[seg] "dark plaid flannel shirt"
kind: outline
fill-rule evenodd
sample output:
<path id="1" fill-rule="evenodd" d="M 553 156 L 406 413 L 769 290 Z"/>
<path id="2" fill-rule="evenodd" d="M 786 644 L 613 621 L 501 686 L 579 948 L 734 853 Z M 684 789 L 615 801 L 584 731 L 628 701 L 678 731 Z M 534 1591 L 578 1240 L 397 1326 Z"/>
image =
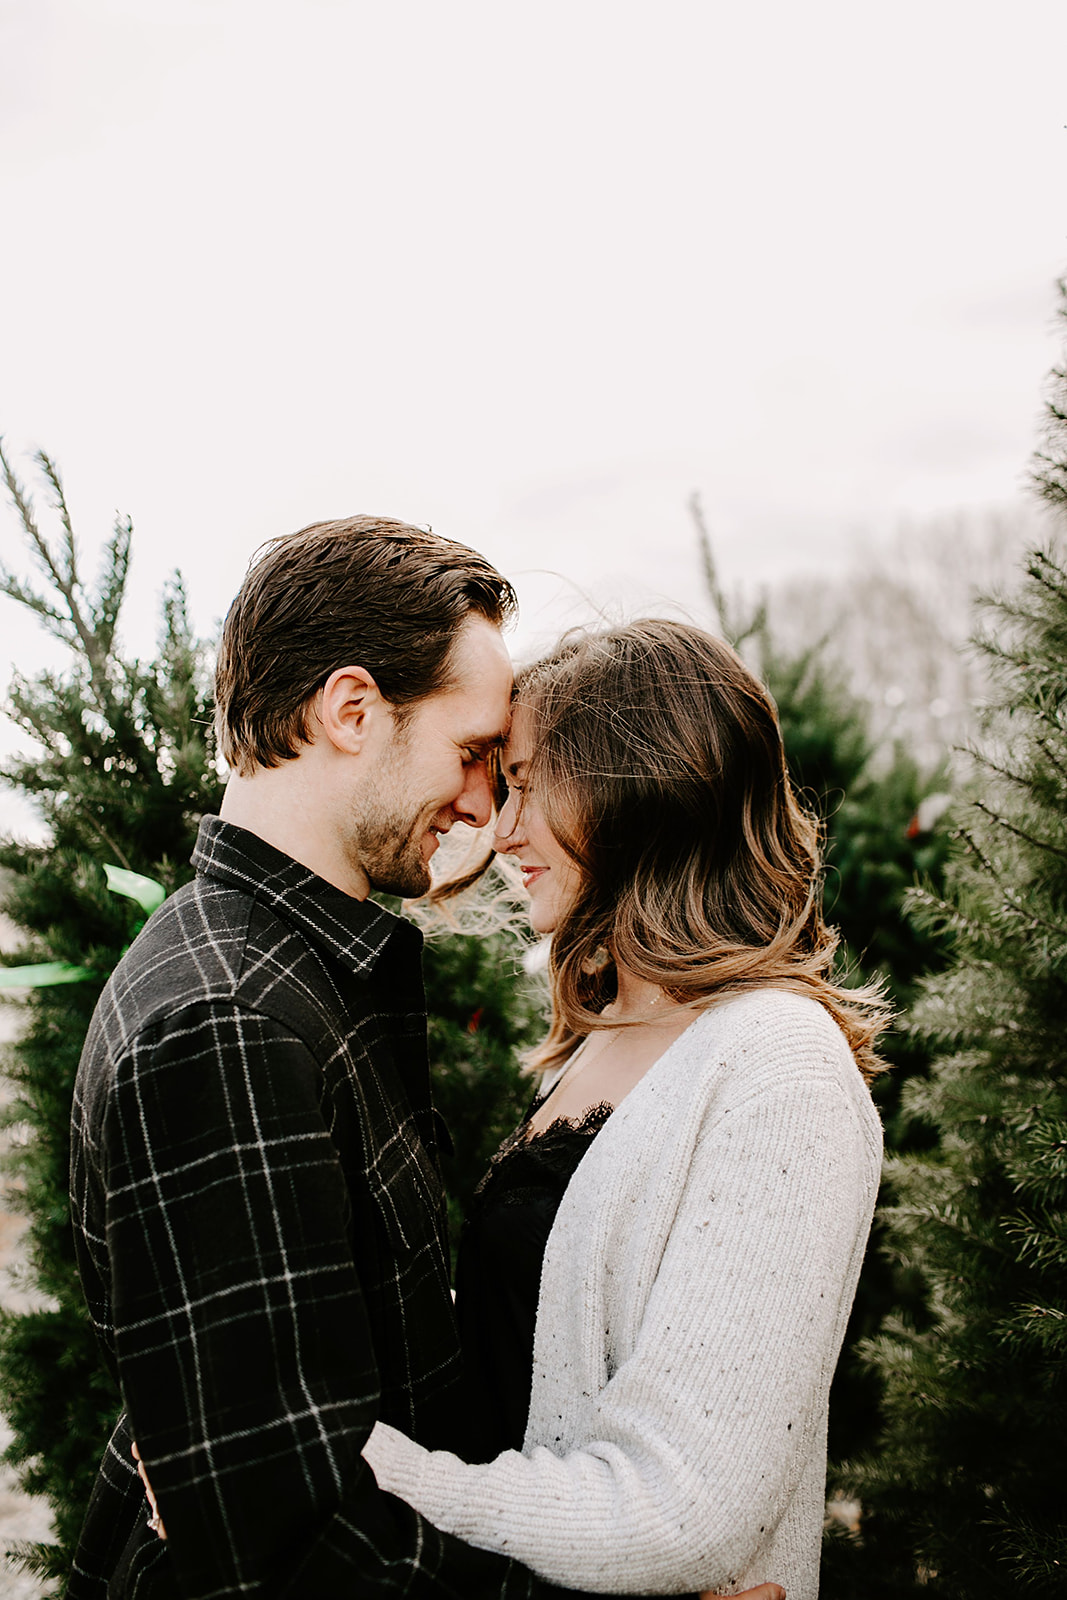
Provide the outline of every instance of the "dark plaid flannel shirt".
<path id="1" fill-rule="evenodd" d="M 516 1564 L 445 1536 L 376 1484 L 359 1451 L 378 1416 L 432 1447 L 455 1447 L 462 1434 L 458 1349 L 449 1286 L 435 1115 L 431 1109 L 418 932 L 373 904 L 356 902 L 245 831 L 209 817 L 202 825 L 194 859 L 199 874 L 149 921 L 104 991 L 85 1045 L 73 1108 L 72 1195 L 79 1266 L 90 1312 L 127 1411 L 104 1456 L 68 1591 L 69 1600 L 137 1600 L 394 1595 L 506 1600 L 559 1593 Z M 168 1543 L 148 1531 L 143 1493 L 128 1452 L 137 1439 L 164 1514 Z"/>

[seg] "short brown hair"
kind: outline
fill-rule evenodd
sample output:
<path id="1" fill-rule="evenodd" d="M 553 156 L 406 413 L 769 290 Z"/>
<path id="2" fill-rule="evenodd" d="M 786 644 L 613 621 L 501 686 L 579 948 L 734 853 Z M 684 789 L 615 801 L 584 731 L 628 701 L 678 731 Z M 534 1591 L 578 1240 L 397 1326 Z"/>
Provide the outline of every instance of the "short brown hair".
<path id="1" fill-rule="evenodd" d="M 615 995 L 615 962 L 696 1010 L 729 993 L 759 986 L 782 987 L 818 999 L 841 1027 L 866 1080 L 880 1070 L 874 1042 L 889 1017 L 879 986 L 845 989 L 832 969 L 837 937 L 822 921 L 819 823 L 800 806 L 790 784 L 776 711 L 769 693 L 729 646 L 695 626 L 663 619 L 570 636 L 554 655 L 518 674 L 514 701 L 532 712 L 532 751 L 523 786 L 535 798 L 551 831 L 579 868 L 582 888 L 553 933 L 550 960 L 553 1008 L 549 1036 L 529 1059 L 540 1070 L 566 1061 L 579 1038 L 598 1028 L 617 1026 L 600 1014 Z"/>
<path id="2" fill-rule="evenodd" d="M 389 519 L 359 516 L 316 524 L 270 541 L 256 553 L 224 623 L 216 669 L 216 727 L 220 753 L 232 769 L 245 776 L 257 766 L 274 767 L 297 756 L 308 739 L 308 703 L 336 668 L 358 664 L 373 676 L 384 698 L 400 713 L 447 686 L 451 652 L 458 629 L 473 612 L 500 626 L 517 606 L 512 587 L 485 559 L 467 547 L 426 530 Z"/>

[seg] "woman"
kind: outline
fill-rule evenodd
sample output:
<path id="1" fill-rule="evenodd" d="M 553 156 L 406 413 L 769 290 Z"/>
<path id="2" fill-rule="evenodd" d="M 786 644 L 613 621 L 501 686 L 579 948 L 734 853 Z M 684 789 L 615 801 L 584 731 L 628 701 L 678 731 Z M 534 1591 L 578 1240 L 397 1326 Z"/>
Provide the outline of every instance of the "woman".
<path id="1" fill-rule="evenodd" d="M 503 768 L 508 792 L 497 826 L 496 849 L 520 862 L 534 930 L 551 936 L 552 1026 L 531 1064 L 546 1074 L 531 1114 L 495 1160 L 463 1243 L 457 1297 L 465 1353 L 484 1398 L 480 1464 L 421 1448 L 386 1426 L 376 1428 L 365 1452 L 380 1482 L 469 1543 L 508 1552 L 552 1581 L 581 1590 L 649 1594 L 736 1589 L 777 1579 L 793 1600 L 815 1600 L 823 1513 L 827 1398 L 868 1234 L 880 1169 L 880 1128 L 866 1084 L 879 1068 L 872 1046 L 886 1014 L 874 992 L 841 989 L 830 976 L 835 940 L 821 922 L 817 828 L 792 797 L 773 702 L 734 652 L 697 628 L 663 620 L 581 636 L 520 676 Z"/>

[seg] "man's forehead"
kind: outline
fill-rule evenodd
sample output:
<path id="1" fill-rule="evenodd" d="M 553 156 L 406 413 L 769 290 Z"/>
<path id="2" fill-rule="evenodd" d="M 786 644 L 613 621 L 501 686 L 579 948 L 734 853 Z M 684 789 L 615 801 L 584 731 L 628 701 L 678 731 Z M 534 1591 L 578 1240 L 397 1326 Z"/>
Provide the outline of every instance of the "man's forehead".
<path id="1" fill-rule="evenodd" d="M 472 685 L 493 678 L 506 679 L 509 693 L 513 676 L 512 664 L 500 628 L 486 618 L 472 614 L 461 624 L 453 649 L 451 659 L 452 674 L 457 681 Z"/>
<path id="2" fill-rule="evenodd" d="M 485 695 L 475 697 L 468 693 L 459 693 L 453 702 L 455 714 L 452 726 L 452 736 L 458 743 L 483 750 L 485 754 L 503 748 L 508 737 L 511 719 L 510 699 L 502 705 L 488 703 Z M 476 699 L 481 703 L 471 704 Z"/>

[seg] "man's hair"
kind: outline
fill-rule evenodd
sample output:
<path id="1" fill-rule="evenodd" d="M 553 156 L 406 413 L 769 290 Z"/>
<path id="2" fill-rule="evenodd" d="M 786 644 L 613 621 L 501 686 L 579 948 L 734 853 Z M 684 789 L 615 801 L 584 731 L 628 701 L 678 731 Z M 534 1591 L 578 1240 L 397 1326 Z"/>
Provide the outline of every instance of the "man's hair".
<path id="1" fill-rule="evenodd" d="M 242 775 L 295 758 L 309 738 L 308 703 L 335 670 L 348 664 L 364 667 L 400 718 L 421 700 L 448 687 L 451 655 L 459 628 L 472 613 L 500 626 L 516 611 L 514 590 L 489 562 L 469 548 L 428 531 L 389 519 L 360 516 L 313 525 L 270 541 L 256 553 L 224 623 L 216 670 L 216 728 L 220 752 L 232 770 Z"/>

